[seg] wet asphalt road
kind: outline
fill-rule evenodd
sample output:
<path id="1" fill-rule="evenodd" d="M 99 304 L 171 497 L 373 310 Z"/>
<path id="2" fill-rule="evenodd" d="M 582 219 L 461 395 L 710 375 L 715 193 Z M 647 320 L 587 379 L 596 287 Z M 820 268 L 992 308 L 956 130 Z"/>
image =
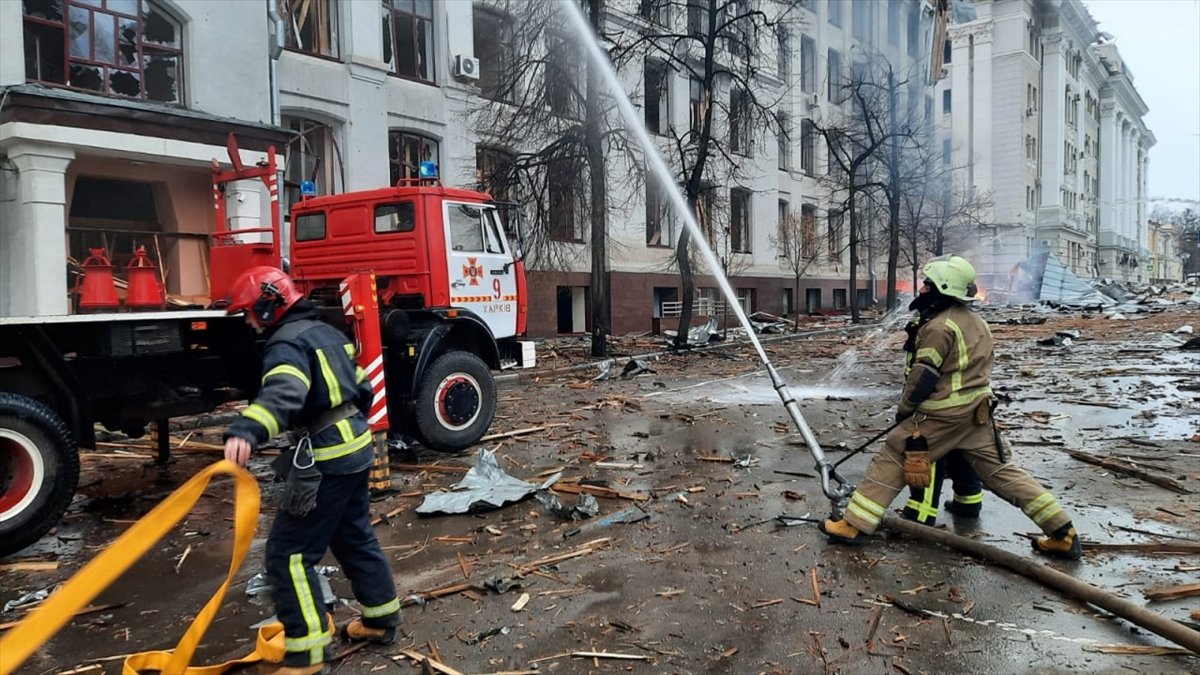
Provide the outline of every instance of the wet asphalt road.
<path id="1" fill-rule="evenodd" d="M 576 524 L 560 521 L 531 499 L 485 514 L 420 518 L 411 513 L 420 497 L 398 496 L 378 503 L 378 512 L 407 508 L 377 528 L 404 596 L 469 581 L 480 588 L 408 607 L 401 645 L 358 650 L 339 663 L 338 672 L 411 672 L 412 662 L 388 658 L 408 646 L 462 672 L 842 672 L 1200 672 L 1200 657 L 1103 654 L 1101 645 L 1167 645 L 1163 640 L 1006 571 L 926 543 L 881 537 L 862 549 L 830 546 L 812 526 L 781 527 L 769 520 L 780 514 L 825 516 L 829 508 L 814 478 L 783 473 L 811 473 L 811 461 L 795 435 L 776 428 L 787 416 L 747 350 L 659 360 L 655 375 L 589 384 L 584 376 L 521 382 L 503 387 L 498 431 L 554 423 L 564 425 L 494 445 L 506 470 L 525 479 L 553 469 L 643 495 L 650 518 L 636 524 L 593 528 L 563 539 Z M 1198 319 L 1196 312 L 1142 324 L 1142 330 L 1078 341 L 1070 350 L 1034 346 L 1052 327 L 995 327 L 1000 346 L 996 385 L 1013 401 L 1000 409 L 1021 463 L 1053 489 L 1088 541 L 1126 543 L 1156 540 L 1133 529 L 1200 542 L 1200 496 L 1178 494 L 1071 459 L 1064 447 L 1100 454 L 1136 455 L 1194 486 L 1200 474 L 1196 383 L 1200 356 L 1150 345 L 1176 324 Z M 171 647 L 220 580 L 229 559 L 231 491 L 219 485 L 161 546 L 93 603 L 122 606 L 79 617 L 25 665 L 21 673 L 57 673 L 128 652 Z M 803 399 L 802 410 L 833 458 L 888 425 L 896 390 L 897 336 L 869 333 L 849 343 L 802 341 L 771 344 L 772 357 Z M 20 558 L 60 560 L 56 572 L 0 573 L 0 602 L 61 581 L 212 456 L 184 454 L 161 470 L 135 459 L 85 461 L 84 490 L 62 527 Z M 1140 604 L 1148 586 L 1196 582 L 1200 556 L 1095 552 L 1078 562 L 1052 565 Z M 203 664 L 250 651 L 254 625 L 272 615 L 269 604 L 245 594 L 246 581 L 260 570 L 260 539 L 195 660 Z M 1024 534 L 1035 529 L 1018 510 L 989 494 L 979 522 L 943 521 L 956 532 L 1029 556 Z M 516 573 L 513 566 L 574 550 L 590 542 L 587 552 L 526 574 L 518 587 L 501 594 L 483 589 L 484 580 Z M 420 494 L 458 479 L 454 473 L 394 471 L 400 495 Z M 393 456 L 396 463 L 469 466 L 473 457 Z M 264 479 L 264 534 L 276 488 L 267 483 L 267 459 L 256 459 L 250 467 Z M 1164 615 L 1187 621 L 1194 599 L 1152 603 Z M 643 657 L 638 662 L 570 657 L 574 651 L 604 651 Z M 633 501 L 601 498 L 602 515 L 627 508 Z M 864 457 L 845 464 L 847 478 L 856 481 L 867 463 Z M 330 575 L 337 596 L 352 596 L 342 574 Z M 597 468 L 597 459 L 638 464 L 628 469 Z M 509 608 L 524 591 L 532 598 L 520 613 Z M 105 672 L 119 672 L 119 660 L 99 661 Z M 841 382 L 823 381 L 840 364 Z M 710 460 L 723 455 L 748 466 Z M 354 614 L 343 605 L 339 621 Z"/>

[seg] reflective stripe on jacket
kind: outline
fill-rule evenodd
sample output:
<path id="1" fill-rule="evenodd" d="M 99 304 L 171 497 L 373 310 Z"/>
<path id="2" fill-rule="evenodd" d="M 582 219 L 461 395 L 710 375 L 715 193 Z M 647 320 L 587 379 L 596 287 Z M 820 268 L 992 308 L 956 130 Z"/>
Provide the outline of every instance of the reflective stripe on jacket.
<path id="1" fill-rule="evenodd" d="M 939 375 L 935 389 L 927 399 L 916 405 L 916 410 L 933 415 L 953 416 L 967 413 L 980 399 L 991 395 L 990 376 L 994 362 L 994 342 L 988 326 L 977 314 L 965 306 L 957 304 L 940 312 L 922 324 L 917 334 L 916 349 L 913 364 L 925 364 L 937 371 Z M 913 409 L 910 397 L 924 368 L 912 368 L 908 370 L 900 405 L 901 409 Z"/>
<path id="2" fill-rule="evenodd" d="M 230 426 L 227 435 L 244 437 L 256 447 L 284 431 L 303 427 L 325 412 L 347 402 L 355 403 L 359 411 L 316 434 L 310 438 L 315 458 L 323 473 L 342 474 L 365 470 L 370 464 L 372 435 L 363 413 L 368 410 L 373 397 L 371 386 L 354 360 L 354 348 L 342 333 L 332 326 L 315 319 L 315 312 L 301 310 L 287 313 L 265 345 L 263 353 L 263 374 L 261 388 L 254 400 Z"/>

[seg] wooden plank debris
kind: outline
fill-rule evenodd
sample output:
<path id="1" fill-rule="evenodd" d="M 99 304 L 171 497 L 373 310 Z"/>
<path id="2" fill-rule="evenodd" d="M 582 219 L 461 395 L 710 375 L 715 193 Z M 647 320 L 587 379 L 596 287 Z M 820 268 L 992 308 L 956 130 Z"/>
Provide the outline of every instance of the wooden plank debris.
<path id="1" fill-rule="evenodd" d="M 527 606 L 531 598 L 530 594 L 527 592 L 522 594 L 514 604 L 510 608 L 512 612 L 520 612 Z"/>
<path id="2" fill-rule="evenodd" d="M 454 669 L 432 658 L 413 649 L 403 649 L 397 654 L 392 656 L 391 659 L 398 662 L 404 659 L 408 659 L 423 667 L 427 667 L 435 671 L 444 675 L 464 675 L 459 671 Z"/>
<path id="3" fill-rule="evenodd" d="M 1177 655 L 1189 656 L 1194 654 L 1189 650 L 1175 647 L 1164 647 L 1148 645 L 1086 644 L 1082 646 L 1084 651 L 1109 654 L 1128 655 L 1162 656 Z"/>
<path id="4" fill-rule="evenodd" d="M 569 654 L 573 657 L 578 658 L 607 659 L 644 661 L 649 660 L 649 656 L 641 655 L 606 652 L 576 651 Z"/>
<path id="5" fill-rule="evenodd" d="M 1200 596 L 1200 583 L 1185 584 L 1168 586 L 1160 586 L 1143 590 L 1143 594 L 1150 600 L 1154 601 L 1171 600 L 1189 597 Z"/>
<path id="6" fill-rule="evenodd" d="M 1167 476 L 1149 472 L 1127 463 L 1081 451 L 1068 449 L 1067 453 L 1074 458 L 1100 467 L 1130 475 L 1181 494 L 1190 494 L 1193 492 L 1182 485 L 1176 480 Z"/>
<path id="7" fill-rule="evenodd" d="M 618 498 L 636 501 L 649 501 L 650 495 L 606 487 L 574 483 L 566 481 L 560 481 L 551 486 L 550 491 L 574 494 L 580 494 L 584 493 L 599 497 L 612 498 Z"/>
<path id="8" fill-rule="evenodd" d="M 59 561 L 21 561 L 17 562 L 0 564 L 0 573 L 5 572 L 36 572 L 57 570 L 59 566 Z"/>
<path id="9" fill-rule="evenodd" d="M 495 440 L 511 438 L 530 434 L 555 428 L 569 426 L 565 423 L 553 423 L 544 425 L 531 427 L 487 435 L 481 438 L 479 442 L 483 443 Z"/>
<path id="10" fill-rule="evenodd" d="M 821 599 L 817 575 L 817 571 L 815 567 L 810 569 L 811 582 L 813 593 L 813 599 L 816 606 L 820 609 L 821 603 Z"/>

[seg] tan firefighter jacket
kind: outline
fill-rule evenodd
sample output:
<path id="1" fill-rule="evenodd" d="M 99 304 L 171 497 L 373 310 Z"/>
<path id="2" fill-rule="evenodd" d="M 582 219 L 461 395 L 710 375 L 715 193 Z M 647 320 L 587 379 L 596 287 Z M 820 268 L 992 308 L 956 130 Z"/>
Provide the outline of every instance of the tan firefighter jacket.
<path id="1" fill-rule="evenodd" d="M 939 417 L 950 417 L 964 415 L 973 410 L 978 401 L 991 395 L 990 376 L 994 361 L 994 342 L 988 326 L 977 314 L 964 305 L 956 304 L 923 323 L 918 330 L 912 367 L 907 369 L 905 385 L 899 405 L 899 412 L 906 414 L 916 411 Z M 913 401 L 912 396 L 922 375 L 930 368 L 937 371 L 938 379 L 932 393 L 924 401 Z"/>

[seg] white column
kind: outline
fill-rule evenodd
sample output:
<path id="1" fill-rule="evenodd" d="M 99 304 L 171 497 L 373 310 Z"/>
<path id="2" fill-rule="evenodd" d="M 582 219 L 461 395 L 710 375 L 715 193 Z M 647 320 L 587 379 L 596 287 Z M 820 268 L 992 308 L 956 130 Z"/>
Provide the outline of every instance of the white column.
<path id="1" fill-rule="evenodd" d="M 1128 237 L 1128 223 L 1126 209 L 1126 195 L 1128 174 L 1127 165 L 1128 160 L 1127 143 L 1127 132 L 1126 125 L 1123 120 L 1118 128 L 1117 146 L 1118 150 L 1117 197 L 1118 231 L 1121 237 Z"/>
<path id="2" fill-rule="evenodd" d="M 16 143 L 8 148 L 8 157 L 17 170 L 15 202 L 6 209 L 12 217 L 0 223 L 0 284 L 4 289 L 0 294 L 0 315 L 13 316 L 63 315 L 68 313 L 66 224 L 65 173 L 75 154 L 72 149 L 33 143 Z"/>
<path id="3" fill-rule="evenodd" d="M 1116 229 L 1115 194 L 1116 123 L 1115 112 L 1111 104 L 1102 106 L 1099 136 L 1100 156 L 1098 167 L 1100 176 L 1098 200 L 1099 204 L 1099 223 L 1098 232 L 1112 232 Z"/>

